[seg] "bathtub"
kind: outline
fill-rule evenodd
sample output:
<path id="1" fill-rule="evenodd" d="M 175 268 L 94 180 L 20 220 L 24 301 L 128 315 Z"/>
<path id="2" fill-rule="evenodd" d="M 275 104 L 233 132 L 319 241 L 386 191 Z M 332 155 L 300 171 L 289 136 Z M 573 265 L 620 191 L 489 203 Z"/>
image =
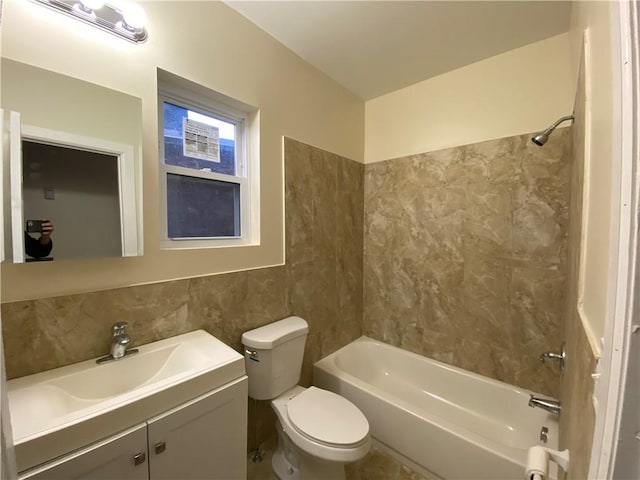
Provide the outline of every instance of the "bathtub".
<path id="1" fill-rule="evenodd" d="M 397 459 L 427 478 L 460 479 L 523 479 L 528 448 L 541 443 L 540 436 L 541 427 L 548 427 L 547 447 L 556 449 L 558 440 L 557 418 L 541 409 L 527 407 L 529 391 L 451 366 L 365 337 L 362 337 L 314 364 L 314 384 L 344 396 L 360 408 L 369 420 L 374 442 Z M 550 464 L 550 478 L 557 478 L 556 465 Z"/>

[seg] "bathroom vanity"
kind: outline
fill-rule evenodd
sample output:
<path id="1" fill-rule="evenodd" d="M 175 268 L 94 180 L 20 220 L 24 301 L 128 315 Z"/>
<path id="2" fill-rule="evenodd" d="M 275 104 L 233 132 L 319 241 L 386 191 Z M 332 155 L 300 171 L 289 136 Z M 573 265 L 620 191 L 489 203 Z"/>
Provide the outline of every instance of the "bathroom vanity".
<path id="1" fill-rule="evenodd" d="M 196 331 L 139 347 L 139 354 L 101 365 L 92 360 L 13 380 L 8 383 L 14 441 L 20 479 L 61 479 L 115 478 L 124 479 L 229 479 L 246 477 L 247 380 L 242 356 L 204 331 Z"/>

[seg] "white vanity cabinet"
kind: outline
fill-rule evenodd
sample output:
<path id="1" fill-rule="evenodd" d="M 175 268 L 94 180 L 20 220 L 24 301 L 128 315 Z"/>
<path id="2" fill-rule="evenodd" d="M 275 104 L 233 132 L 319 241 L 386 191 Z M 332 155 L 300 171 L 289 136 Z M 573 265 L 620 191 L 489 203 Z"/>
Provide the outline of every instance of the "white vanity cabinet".
<path id="1" fill-rule="evenodd" d="M 218 480 L 246 479 L 247 383 L 246 377 L 243 381 L 213 394 L 206 395 L 147 421 L 148 426 L 149 476 L 150 480 Z"/>
<path id="2" fill-rule="evenodd" d="M 125 431 L 18 475 L 20 480 L 175 480 L 218 479 L 223 480 L 246 479 L 247 379 L 244 377 L 159 415 Z"/>
<path id="3" fill-rule="evenodd" d="M 78 480 L 93 479 L 148 480 L 148 471 L 146 459 L 147 447 L 147 424 L 142 424 L 128 430 L 27 472 L 19 476 L 19 480 Z"/>

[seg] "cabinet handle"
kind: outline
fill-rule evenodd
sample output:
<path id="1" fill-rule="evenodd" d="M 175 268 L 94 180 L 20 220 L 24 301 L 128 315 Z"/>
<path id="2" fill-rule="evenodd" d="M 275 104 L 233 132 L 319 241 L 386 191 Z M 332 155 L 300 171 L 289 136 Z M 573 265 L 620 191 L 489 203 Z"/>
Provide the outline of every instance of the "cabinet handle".
<path id="1" fill-rule="evenodd" d="M 134 465 L 137 466 L 143 464 L 146 460 L 146 454 L 142 452 L 138 452 L 140 453 L 135 454 L 133 458 L 134 462 Z"/>
<path id="2" fill-rule="evenodd" d="M 160 454 L 164 452 L 166 449 L 166 443 L 163 441 L 155 444 L 155 452 L 156 454 Z"/>

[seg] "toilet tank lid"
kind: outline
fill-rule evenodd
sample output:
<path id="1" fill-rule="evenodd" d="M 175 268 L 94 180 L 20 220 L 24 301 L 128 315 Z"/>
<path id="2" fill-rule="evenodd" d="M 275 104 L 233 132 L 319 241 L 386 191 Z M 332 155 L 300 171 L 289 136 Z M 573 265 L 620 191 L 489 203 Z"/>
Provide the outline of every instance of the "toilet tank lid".
<path id="1" fill-rule="evenodd" d="M 304 319 L 295 316 L 291 316 L 279 321 L 243 333 L 242 338 L 242 344 L 247 347 L 261 349 L 268 349 L 292 339 L 307 334 L 309 329 L 308 324 Z"/>

